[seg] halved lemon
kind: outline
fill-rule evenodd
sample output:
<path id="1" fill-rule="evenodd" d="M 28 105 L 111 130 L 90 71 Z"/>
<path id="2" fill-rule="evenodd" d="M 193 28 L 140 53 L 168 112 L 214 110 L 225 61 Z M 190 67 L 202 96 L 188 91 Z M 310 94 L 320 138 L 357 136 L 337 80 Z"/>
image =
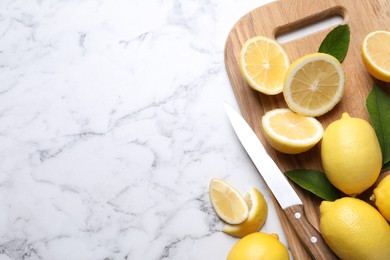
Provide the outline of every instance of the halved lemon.
<path id="1" fill-rule="evenodd" d="M 303 115 L 316 117 L 324 114 L 332 109 L 340 100 L 344 92 L 345 75 L 341 63 L 333 56 L 323 53 L 314 53 L 303 56 L 291 64 L 285 76 L 283 94 L 287 104 L 290 109 L 295 112 Z"/>
<path id="2" fill-rule="evenodd" d="M 274 40 L 263 36 L 257 36 L 252 38 L 251 38 L 244 43 L 241 50 L 239 60 L 240 71 L 249 85 L 254 89 L 268 95 L 273 95 L 281 93 L 283 89 L 283 79 L 289 65 L 289 59 L 286 53 L 280 44 Z"/>
<path id="3" fill-rule="evenodd" d="M 279 108 L 266 112 L 262 119 L 263 132 L 270 145 L 275 149 L 281 152 L 289 154 L 296 154 L 304 152 L 310 149 L 320 141 L 323 135 L 324 130 L 320 122 L 316 119 L 312 117 L 308 117 L 295 113 L 288 109 L 284 108 Z"/>
<path id="4" fill-rule="evenodd" d="M 248 206 L 241 194 L 233 187 L 224 181 L 217 178 L 213 178 L 210 183 L 209 189 L 209 193 L 212 205 L 217 215 L 228 224 L 239 224 L 243 222 L 247 219 L 249 210 L 248 211 Z"/>
<path id="5" fill-rule="evenodd" d="M 223 228 L 223 232 L 235 237 L 241 238 L 251 233 L 259 231 L 264 224 L 266 220 L 268 211 L 268 206 L 261 192 L 257 188 L 253 188 L 245 195 L 245 201 L 247 202 L 249 209 L 249 214 L 247 219 L 243 223 L 235 225 L 225 224 Z"/>
<path id="6" fill-rule="evenodd" d="M 390 82 L 390 32 L 386 31 L 375 31 L 368 34 L 365 38 L 363 42 L 362 49 L 362 57 L 364 65 L 372 76 L 378 79 L 386 82 Z"/>

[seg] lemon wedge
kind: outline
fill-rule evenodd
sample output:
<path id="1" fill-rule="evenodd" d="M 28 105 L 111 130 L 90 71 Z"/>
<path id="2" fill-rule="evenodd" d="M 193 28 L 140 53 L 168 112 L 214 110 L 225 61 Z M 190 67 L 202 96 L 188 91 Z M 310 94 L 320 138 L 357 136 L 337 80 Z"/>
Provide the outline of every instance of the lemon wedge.
<path id="1" fill-rule="evenodd" d="M 274 40 L 263 36 L 259 36 L 248 39 L 243 45 L 240 53 L 239 60 L 240 71 L 249 85 L 254 89 L 268 95 L 273 95 L 281 93 L 283 89 L 283 79 L 289 65 L 289 59 L 286 53 L 280 44 Z"/>
<path id="2" fill-rule="evenodd" d="M 279 108 L 266 112 L 262 119 L 263 132 L 270 145 L 275 149 L 281 152 L 291 154 L 295 154 L 304 152 L 310 149 L 321 140 L 324 130 L 320 122 L 316 119 L 312 117 L 307 117 L 296 113 L 286 108 Z"/>
<path id="3" fill-rule="evenodd" d="M 246 194 L 245 199 L 249 208 L 249 214 L 247 219 L 243 223 L 236 225 L 225 224 L 223 228 L 223 232 L 235 237 L 240 238 L 252 233 L 259 231 L 264 224 L 266 220 L 268 211 L 268 206 L 261 192 L 257 188 L 253 188 Z"/>
<path id="4" fill-rule="evenodd" d="M 332 109 L 340 100 L 344 91 L 345 75 L 341 63 L 331 55 L 323 53 L 312 53 L 304 56 L 292 63 L 286 73 L 284 81 L 283 95 L 289 108 L 295 112 L 303 115 L 316 117 L 324 114 Z"/>
<path id="5" fill-rule="evenodd" d="M 372 76 L 378 79 L 386 82 L 390 82 L 390 32 L 386 31 L 375 31 L 368 34 L 365 38 L 363 42 L 362 49 L 362 57 L 364 65 Z"/>
<path id="6" fill-rule="evenodd" d="M 224 181 L 217 178 L 213 178 L 210 183 L 209 190 L 209 194 L 211 201 L 213 207 L 217 215 L 224 221 L 229 224 L 239 224 L 243 222 L 247 219 L 249 210 L 248 211 L 248 206 L 241 194 L 233 187 Z"/>

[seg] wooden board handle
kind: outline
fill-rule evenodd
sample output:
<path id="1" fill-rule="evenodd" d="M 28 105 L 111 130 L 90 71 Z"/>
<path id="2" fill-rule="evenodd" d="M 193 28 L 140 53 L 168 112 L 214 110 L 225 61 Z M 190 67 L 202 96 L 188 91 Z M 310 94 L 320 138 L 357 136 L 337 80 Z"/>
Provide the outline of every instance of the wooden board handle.
<path id="1" fill-rule="evenodd" d="M 265 6 L 261 7 L 261 12 L 252 11 L 252 14 L 259 14 L 257 15 L 253 15 L 252 18 L 254 24 L 262 24 L 262 19 L 264 19 L 263 13 L 267 13 L 268 17 L 272 17 L 272 27 L 266 28 L 262 28 L 262 34 L 275 38 L 279 35 L 311 24 L 336 15 L 343 17 L 345 23 L 348 19 L 347 9 L 343 6 L 343 1 L 332 2 L 334 1 L 307 1 L 297 0 L 289 1 L 277 1 Z M 279 10 L 276 13 L 275 10 Z M 292 13 L 291 10 L 295 10 Z"/>
<path id="2" fill-rule="evenodd" d="M 296 205 L 288 207 L 284 210 L 288 219 L 294 228 L 300 240 L 303 244 L 313 259 L 338 259 L 327 245 L 321 235 L 309 222 L 305 214 L 303 209 L 303 205 Z"/>

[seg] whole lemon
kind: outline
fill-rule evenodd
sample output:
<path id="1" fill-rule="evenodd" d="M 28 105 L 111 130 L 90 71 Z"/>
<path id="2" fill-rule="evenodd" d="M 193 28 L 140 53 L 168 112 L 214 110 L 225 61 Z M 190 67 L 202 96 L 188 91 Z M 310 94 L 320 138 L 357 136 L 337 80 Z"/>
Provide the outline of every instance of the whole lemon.
<path id="1" fill-rule="evenodd" d="M 338 257 L 342 259 L 368 259 L 383 260 L 390 259 L 390 226 L 381 214 L 371 205 L 359 199 L 350 197 L 344 197 L 333 202 L 323 201 L 320 206 L 320 230 L 325 241 Z"/>
<path id="2" fill-rule="evenodd" d="M 374 184 L 380 174 L 382 163 L 382 155 L 379 143 L 373 128 L 368 122 L 362 119 L 350 117 L 348 113 L 343 113 L 341 119 L 332 122 L 325 130 L 321 146 L 321 156 L 323 169 L 330 182 L 337 188 L 346 194 L 353 196 L 361 193 Z"/>
<path id="3" fill-rule="evenodd" d="M 275 234 L 268 234 L 261 232 L 256 232 L 248 235 L 239 240 L 232 248 L 227 257 L 227 260 L 250 260 L 255 259 L 260 260 L 264 259 L 265 260 L 271 259 L 276 260 L 289 260 L 289 254 L 287 249 L 279 240 L 278 236 Z"/>
<path id="4" fill-rule="evenodd" d="M 382 180 L 380 182 L 373 192 L 373 197 L 371 198 L 375 201 L 375 205 L 383 216 L 390 222 L 390 175 L 388 175 Z"/>

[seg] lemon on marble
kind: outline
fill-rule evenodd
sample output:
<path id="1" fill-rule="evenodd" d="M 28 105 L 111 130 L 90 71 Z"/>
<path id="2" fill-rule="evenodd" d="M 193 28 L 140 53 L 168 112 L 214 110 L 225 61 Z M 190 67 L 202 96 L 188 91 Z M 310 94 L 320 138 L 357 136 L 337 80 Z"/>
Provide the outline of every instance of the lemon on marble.
<path id="1" fill-rule="evenodd" d="M 262 119 L 263 132 L 270 145 L 275 149 L 281 152 L 291 154 L 295 154 L 304 152 L 310 149 L 321 140 L 324 131 L 320 122 L 314 118 L 297 114 L 288 109 L 279 108 L 281 109 L 276 109 L 266 112 Z"/>
<path id="2" fill-rule="evenodd" d="M 322 165 L 325 173 L 330 182 L 337 188 L 346 194 L 353 196 L 361 193 L 374 184 L 380 174 L 382 163 L 382 155 L 379 143 L 373 128 L 368 122 L 362 119 L 350 117 L 348 113 L 343 113 L 341 119 L 332 122 L 325 130 L 321 146 L 321 155 Z"/>
<path id="3" fill-rule="evenodd" d="M 239 58 L 239 65 L 241 73 L 249 85 L 249 86 L 258 91 L 268 95 L 273 95 L 281 93 L 283 89 L 283 81 L 285 73 L 289 65 L 289 58 L 281 45 L 275 40 L 262 36 L 257 36 L 247 40 L 242 47 Z"/>
<path id="4" fill-rule="evenodd" d="M 274 234 L 268 234 L 261 232 L 255 232 L 244 237 L 239 240 L 232 248 L 227 256 L 227 260 L 247 260 L 262 259 L 266 260 L 270 259 L 275 260 L 289 260 L 289 254 L 287 249 L 279 240 L 278 235 Z"/>
<path id="5" fill-rule="evenodd" d="M 323 201 L 320 206 L 320 231 L 325 241 L 336 255 L 342 259 L 370 259 L 375 260 L 384 259 L 390 259 L 390 226 L 382 215 L 373 207 L 369 204 L 356 198 L 348 197 L 344 197 L 333 202 L 327 201 Z"/>
<path id="6" fill-rule="evenodd" d="M 286 73 L 284 80 L 283 94 L 287 104 L 290 109 L 295 112 L 303 115 L 316 117 L 324 114 L 332 109 L 340 100 L 344 92 L 345 75 L 341 63 L 334 57 L 328 54 L 322 53 L 314 53 L 303 56 L 291 64 Z"/>
<path id="7" fill-rule="evenodd" d="M 362 49 L 362 56 L 363 62 L 366 68 L 372 76 L 378 79 L 386 82 L 390 82 L 390 32 L 386 31 L 375 31 L 368 34 L 365 38 L 363 42 Z"/>
<path id="8" fill-rule="evenodd" d="M 224 181 L 217 178 L 213 178 L 210 183 L 209 188 L 209 194 L 211 201 L 213 207 L 217 215 L 228 224 L 239 224 L 243 222 L 247 219 L 249 210 L 248 211 L 248 206 L 241 194 L 233 187 Z"/>
<path id="9" fill-rule="evenodd" d="M 383 179 L 379 182 L 378 186 L 374 189 L 373 194 L 373 196 L 369 198 L 374 201 L 375 205 L 383 216 L 390 222 L 390 174 Z"/>
<path id="10" fill-rule="evenodd" d="M 259 231 L 264 224 L 266 220 L 268 211 L 268 206 L 261 192 L 256 188 L 252 188 L 246 195 L 244 198 L 247 203 L 249 208 L 249 212 L 248 217 L 243 223 L 235 225 L 225 224 L 223 228 L 223 232 L 235 237 L 241 238 L 249 234 L 254 232 Z"/>

